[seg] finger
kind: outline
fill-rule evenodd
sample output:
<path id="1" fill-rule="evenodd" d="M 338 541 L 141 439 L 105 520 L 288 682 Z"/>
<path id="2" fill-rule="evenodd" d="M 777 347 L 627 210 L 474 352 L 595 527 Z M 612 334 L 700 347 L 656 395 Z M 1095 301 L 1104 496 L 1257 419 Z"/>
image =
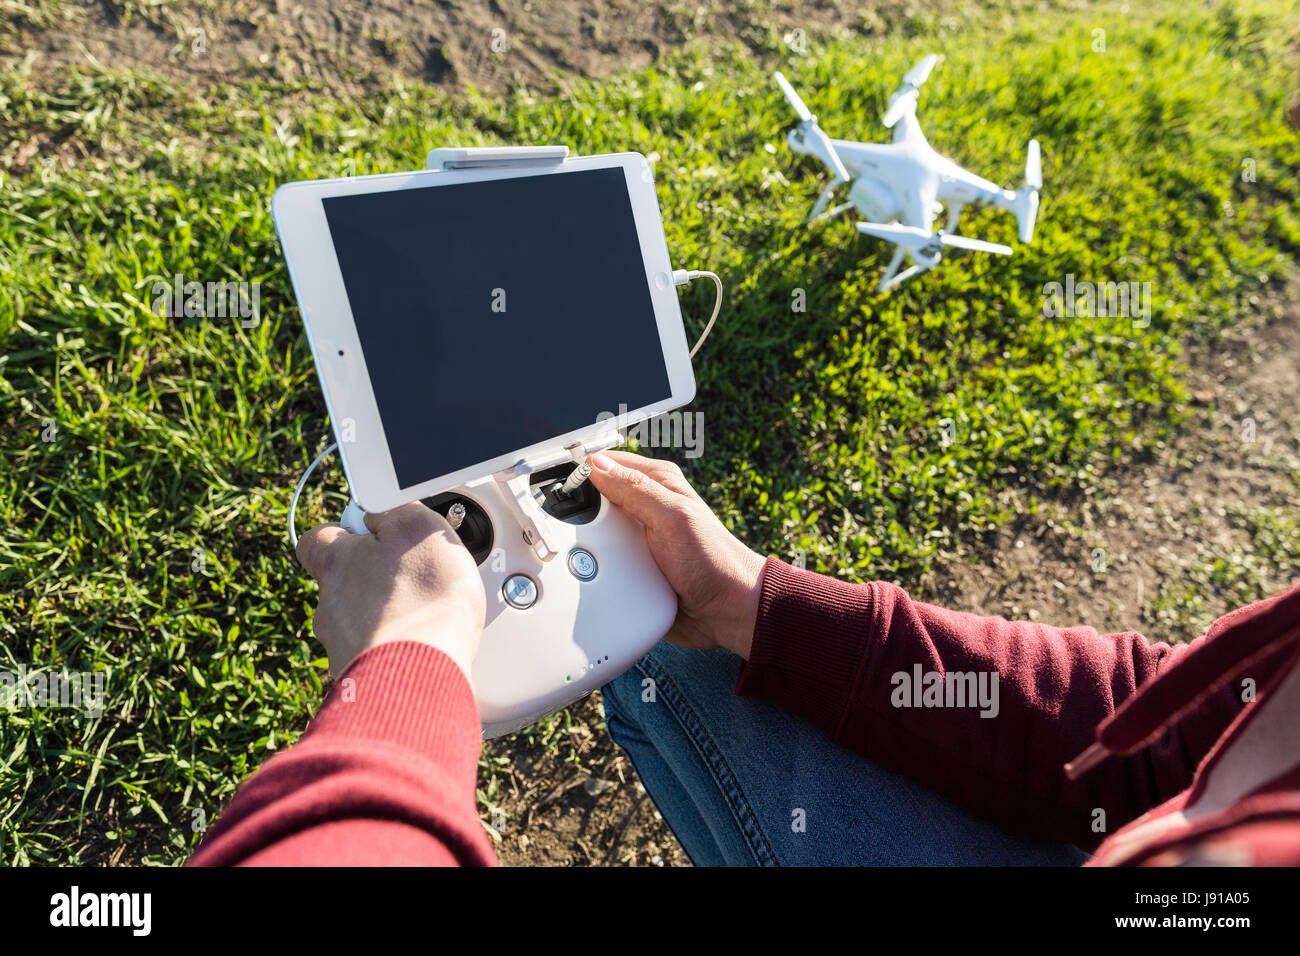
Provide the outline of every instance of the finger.
<path id="1" fill-rule="evenodd" d="M 680 467 L 671 461 L 651 458 L 630 452 L 622 451 L 608 451 L 603 452 L 620 464 L 645 473 L 669 489 L 699 499 L 698 495 L 684 475 Z"/>
<path id="2" fill-rule="evenodd" d="M 398 532 L 407 529 L 415 529 L 436 530 L 439 526 L 440 515 L 417 501 L 380 513 L 366 513 L 365 522 L 368 529 L 375 534 Z"/>
<path id="3" fill-rule="evenodd" d="M 296 549 L 296 554 L 300 562 L 312 577 L 320 581 L 326 573 L 337 552 L 345 546 L 344 539 L 354 537 L 339 524 L 322 524 L 313 528 L 299 537 Z"/>
<path id="4" fill-rule="evenodd" d="M 687 503 L 681 494 L 665 486 L 645 472 L 620 463 L 607 453 L 599 452 L 590 456 L 589 460 L 592 466 L 591 478 L 600 493 L 647 527 L 664 528 L 684 515 Z"/>

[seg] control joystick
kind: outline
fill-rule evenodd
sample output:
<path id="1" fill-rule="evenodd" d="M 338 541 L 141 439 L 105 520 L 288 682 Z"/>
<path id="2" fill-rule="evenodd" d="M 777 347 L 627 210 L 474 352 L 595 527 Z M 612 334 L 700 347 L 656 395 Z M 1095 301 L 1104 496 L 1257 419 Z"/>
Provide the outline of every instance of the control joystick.
<path id="1" fill-rule="evenodd" d="M 585 462 L 580 464 L 564 464 L 544 470 L 531 477 L 530 485 L 534 498 L 542 510 L 554 518 L 576 524 L 584 524 L 594 519 L 599 511 L 602 498 L 588 479 L 592 468 Z"/>
<path id="2" fill-rule="evenodd" d="M 422 503 L 447 519 L 473 557 L 476 563 L 481 565 L 490 555 L 494 540 L 492 524 L 485 510 L 471 499 L 453 492 L 422 499 Z"/>

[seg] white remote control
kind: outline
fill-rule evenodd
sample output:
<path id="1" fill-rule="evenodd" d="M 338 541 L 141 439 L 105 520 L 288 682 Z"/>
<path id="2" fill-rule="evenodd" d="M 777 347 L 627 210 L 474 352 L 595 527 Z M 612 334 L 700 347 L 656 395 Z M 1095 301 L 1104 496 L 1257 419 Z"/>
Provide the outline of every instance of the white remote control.
<path id="1" fill-rule="evenodd" d="M 626 670 L 666 634 L 677 615 L 677 598 L 648 550 L 644 527 L 597 493 L 592 483 L 573 476 L 576 462 L 535 472 L 522 469 L 483 477 L 424 502 L 457 524 L 457 532 L 478 563 L 487 597 L 486 624 L 472 677 L 485 739 L 513 732 L 563 708 Z M 365 535 L 364 511 L 352 500 L 340 520 L 344 529 Z"/>

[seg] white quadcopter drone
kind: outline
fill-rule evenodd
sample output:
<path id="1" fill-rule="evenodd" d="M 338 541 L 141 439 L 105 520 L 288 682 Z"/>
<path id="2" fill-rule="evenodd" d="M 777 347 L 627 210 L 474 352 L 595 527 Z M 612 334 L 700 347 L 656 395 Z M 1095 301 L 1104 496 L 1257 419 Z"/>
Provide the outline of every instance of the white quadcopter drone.
<path id="1" fill-rule="evenodd" d="M 893 144 L 874 144 L 832 139 L 818 126 L 817 120 L 780 71 L 773 75 L 801 122 L 787 137 L 793 151 L 818 156 L 834 176 L 815 204 L 808 217 L 810 223 L 855 208 L 867 221 L 857 223 L 858 231 L 895 243 L 896 250 L 876 290 L 884 293 L 939 264 L 943 246 L 1007 255 L 1014 251 L 1008 246 L 954 234 L 961 213 L 967 204 L 992 204 L 1013 212 L 1018 220 L 1020 242 L 1032 241 L 1041 185 L 1040 143 L 1029 141 L 1023 187 L 1010 191 L 969 172 L 937 153 L 926 140 L 916 117 L 918 91 L 940 58 L 930 53 L 907 72 L 899 89 L 891 97 L 882 123 L 895 131 Z M 836 187 L 852 181 L 848 201 L 827 210 Z M 948 217 L 944 229 L 933 230 L 933 221 L 945 206 Z M 901 272 L 897 272 L 906 254 L 913 264 Z"/>

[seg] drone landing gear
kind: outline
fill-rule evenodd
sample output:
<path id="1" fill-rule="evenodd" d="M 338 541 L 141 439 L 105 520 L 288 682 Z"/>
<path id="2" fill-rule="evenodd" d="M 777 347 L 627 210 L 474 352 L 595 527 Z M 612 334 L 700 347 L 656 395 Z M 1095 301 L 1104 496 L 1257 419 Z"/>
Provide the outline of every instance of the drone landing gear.
<path id="1" fill-rule="evenodd" d="M 907 250 L 900 246 L 895 248 L 890 263 L 877 286 L 877 292 L 883 294 L 914 277 L 932 268 L 939 262 L 937 254 L 932 262 L 917 264 L 911 266 L 902 272 L 895 275 Z"/>
<path id="2" fill-rule="evenodd" d="M 816 208 L 814 206 L 814 213 L 810 213 L 808 224 L 824 220 L 830 219 L 847 211 L 855 205 L 851 202 L 846 202 L 837 205 L 819 214 L 815 214 Z"/>
<path id="3" fill-rule="evenodd" d="M 950 205 L 948 212 L 947 221 L 943 232 L 951 234 L 955 233 L 959 217 L 964 209 L 964 204 L 955 202 Z"/>
<path id="4" fill-rule="evenodd" d="M 836 216 L 852 207 L 852 202 L 845 202 L 827 210 L 835 189 L 846 181 L 834 177 L 831 182 L 821 193 L 818 199 L 810 211 L 807 221 L 809 223 Z"/>
<path id="5" fill-rule="evenodd" d="M 878 291 L 884 292 L 937 265 L 941 258 L 941 251 L 944 246 L 1009 256 L 1014 251 L 1008 246 L 940 231 L 932 233 L 919 227 L 893 223 L 858 222 L 857 231 L 897 244 L 892 260 L 878 287 Z M 915 265 L 901 273 L 894 275 L 905 253 L 911 257 Z"/>
<path id="6" fill-rule="evenodd" d="M 907 250 L 899 244 L 895 249 L 889 265 L 877 286 L 877 292 L 882 294 L 887 292 L 916 276 L 934 267 L 941 260 L 937 248 L 931 253 L 933 257 L 930 261 L 916 264 L 899 274 L 895 275 Z M 946 226 L 943 232 L 950 234 L 955 232 L 958 220 L 964 208 L 964 204 L 954 203 L 949 207 Z M 940 242 L 936 233 L 936 245 Z"/>

